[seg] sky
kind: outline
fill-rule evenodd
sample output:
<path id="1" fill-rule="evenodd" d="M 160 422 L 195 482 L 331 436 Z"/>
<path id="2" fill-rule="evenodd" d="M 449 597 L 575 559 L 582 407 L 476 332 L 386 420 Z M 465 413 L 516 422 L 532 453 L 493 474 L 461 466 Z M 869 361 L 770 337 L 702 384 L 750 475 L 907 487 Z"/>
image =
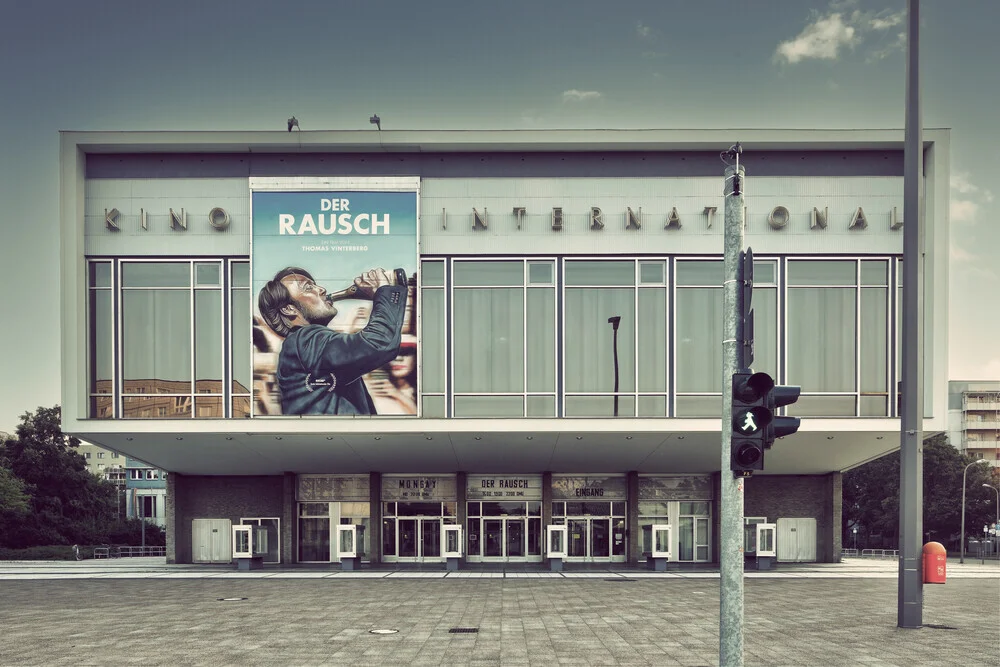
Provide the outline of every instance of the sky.
<path id="1" fill-rule="evenodd" d="M 369 129 L 368 116 L 379 114 L 383 129 L 900 128 L 904 125 L 906 0 L 560 0 L 336 2 L 332 0 L 176 0 L 166 3 L 125 0 L 0 0 L 0 267 L 12 286 L 1 293 L 0 431 L 12 432 L 24 413 L 59 403 L 58 130 L 285 130 L 287 117 L 297 116 L 302 130 Z M 949 379 L 1000 379 L 999 311 L 1000 270 L 994 256 L 1000 249 L 997 122 L 1000 3 L 995 0 L 923 0 L 920 46 L 924 127 L 952 129 Z"/>

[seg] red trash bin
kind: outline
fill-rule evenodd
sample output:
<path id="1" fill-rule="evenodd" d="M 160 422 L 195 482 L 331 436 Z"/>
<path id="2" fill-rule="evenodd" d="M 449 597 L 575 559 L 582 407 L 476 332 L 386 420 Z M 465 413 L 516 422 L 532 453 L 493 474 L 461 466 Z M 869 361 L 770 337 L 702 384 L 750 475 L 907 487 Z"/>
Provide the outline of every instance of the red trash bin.
<path id="1" fill-rule="evenodd" d="M 922 552 L 923 560 L 923 583 L 940 584 L 946 583 L 946 569 L 947 555 L 945 547 L 941 544 L 937 542 L 929 542 L 923 546 Z"/>

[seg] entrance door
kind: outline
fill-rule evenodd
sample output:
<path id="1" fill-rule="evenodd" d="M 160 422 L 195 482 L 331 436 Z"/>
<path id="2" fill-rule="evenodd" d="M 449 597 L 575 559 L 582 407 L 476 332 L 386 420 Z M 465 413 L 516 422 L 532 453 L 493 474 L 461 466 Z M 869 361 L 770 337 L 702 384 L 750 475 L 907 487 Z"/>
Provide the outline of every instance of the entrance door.
<path id="1" fill-rule="evenodd" d="M 589 528 L 587 519 L 567 519 L 568 539 L 568 545 L 567 556 L 570 558 L 585 558 L 589 556 L 588 552 Z"/>
<path id="2" fill-rule="evenodd" d="M 420 521 L 421 527 L 421 540 L 422 552 L 420 556 L 426 558 L 441 558 L 441 523 L 440 519 L 423 519 Z"/>
<path id="3" fill-rule="evenodd" d="M 593 558 L 608 558 L 610 555 L 610 519 L 590 519 L 590 556 Z"/>
<path id="4" fill-rule="evenodd" d="M 525 556 L 525 539 L 524 520 L 520 519 L 508 519 L 504 521 L 505 526 L 506 538 L 505 542 L 506 546 L 506 556 L 509 558 L 519 558 Z"/>
<path id="5" fill-rule="evenodd" d="M 401 558 L 414 558 L 418 557 L 418 523 L 416 519 L 404 519 L 400 518 L 398 522 L 399 537 L 398 542 L 398 556 Z"/>
<path id="6" fill-rule="evenodd" d="M 503 520 L 499 519 L 483 519 L 484 529 L 483 556 L 487 558 L 500 558 L 504 556 L 503 551 Z"/>
<path id="7" fill-rule="evenodd" d="M 441 518 L 399 518 L 397 522 L 398 528 L 398 558 L 410 560 L 441 559 Z"/>

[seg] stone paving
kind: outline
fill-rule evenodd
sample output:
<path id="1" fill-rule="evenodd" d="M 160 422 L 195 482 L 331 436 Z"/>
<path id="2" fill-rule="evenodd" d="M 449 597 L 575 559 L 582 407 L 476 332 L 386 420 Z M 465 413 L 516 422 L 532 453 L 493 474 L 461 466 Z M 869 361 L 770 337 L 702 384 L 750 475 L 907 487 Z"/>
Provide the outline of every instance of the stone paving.
<path id="1" fill-rule="evenodd" d="M 719 582 L 717 571 L 656 573 L 621 569 L 554 573 L 466 571 L 455 573 L 398 570 L 349 572 L 294 568 L 246 572 L 198 566 L 167 566 L 161 558 L 108 563 L 0 563 L 0 665 L 385 665 L 718 665 Z M 950 563 L 947 585 L 924 585 L 923 629 L 896 628 L 896 563 L 854 562 L 781 567 L 775 572 L 748 573 L 745 583 L 744 650 L 745 665 L 980 665 L 1000 663 L 1000 566 Z M 372 634 L 371 630 L 396 630 L 391 634 Z"/>

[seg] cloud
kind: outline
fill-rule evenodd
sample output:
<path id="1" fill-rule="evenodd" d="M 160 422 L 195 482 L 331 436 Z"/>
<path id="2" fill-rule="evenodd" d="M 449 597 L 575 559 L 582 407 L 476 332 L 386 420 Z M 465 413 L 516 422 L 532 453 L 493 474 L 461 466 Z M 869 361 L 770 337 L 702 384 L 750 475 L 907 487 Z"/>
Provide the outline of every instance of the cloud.
<path id="1" fill-rule="evenodd" d="M 960 263 L 978 260 L 976 256 L 964 249 L 951 242 L 949 250 L 949 257 L 951 261 Z"/>
<path id="2" fill-rule="evenodd" d="M 875 62 L 883 59 L 891 55 L 896 52 L 904 52 L 907 44 L 907 36 L 905 32 L 897 33 L 896 39 L 892 42 L 883 48 L 871 51 L 866 58 L 866 62 Z"/>
<path id="3" fill-rule="evenodd" d="M 563 91 L 562 96 L 563 101 L 572 103 L 598 100 L 602 98 L 603 94 L 597 91 L 583 91 L 575 89 Z"/>
<path id="4" fill-rule="evenodd" d="M 813 11 L 809 22 L 795 38 L 780 42 L 775 51 L 773 59 L 778 64 L 796 64 L 809 59 L 822 60 L 837 60 L 843 51 L 852 51 L 871 42 L 865 57 L 866 62 L 876 62 L 906 48 L 906 32 L 897 32 L 892 40 L 887 43 L 886 33 L 895 27 L 905 23 L 906 11 L 893 12 L 889 10 L 865 11 L 857 10 L 858 0 L 833 0 L 824 13 Z"/>
<path id="5" fill-rule="evenodd" d="M 968 200 L 961 200 L 952 198 L 950 202 L 950 218 L 952 222 L 963 223 L 969 223 L 974 222 L 979 208 L 978 203 Z"/>
<path id="6" fill-rule="evenodd" d="M 877 16 L 871 18 L 869 24 L 873 30 L 886 30 L 902 23 L 906 16 L 906 11 L 901 11 L 899 12 Z"/>
<path id="7" fill-rule="evenodd" d="M 820 18 L 805 27 L 796 38 L 780 43 L 776 49 L 775 58 L 793 64 L 809 58 L 822 59 L 837 59 L 841 47 L 851 47 L 855 39 L 855 28 L 845 24 L 840 13 L 835 13 L 828 16 Z"/>
<path id="8" fill-rule="evenodd" d="M 642 21 L 638 21 L 636 25 L 636 33 L 638 37 L 645 39 L 651 37 L 653 32 L 651 27 L 642 23 Z"/>
<path id="9" fill-rule="evenodd" d="M 950 179 L 950 187 L 953 192 L 950 204 L 950 217 L 953 222 L 962 223 L 971 223 L 975 221 L 982 203 L 991 203 L 994 197 L 991 191 L 980 187 L 972 182 L 970 173 L 965 171 L 954 171 Z M 956 194 L 962 196 L 956 198 Z"/>

